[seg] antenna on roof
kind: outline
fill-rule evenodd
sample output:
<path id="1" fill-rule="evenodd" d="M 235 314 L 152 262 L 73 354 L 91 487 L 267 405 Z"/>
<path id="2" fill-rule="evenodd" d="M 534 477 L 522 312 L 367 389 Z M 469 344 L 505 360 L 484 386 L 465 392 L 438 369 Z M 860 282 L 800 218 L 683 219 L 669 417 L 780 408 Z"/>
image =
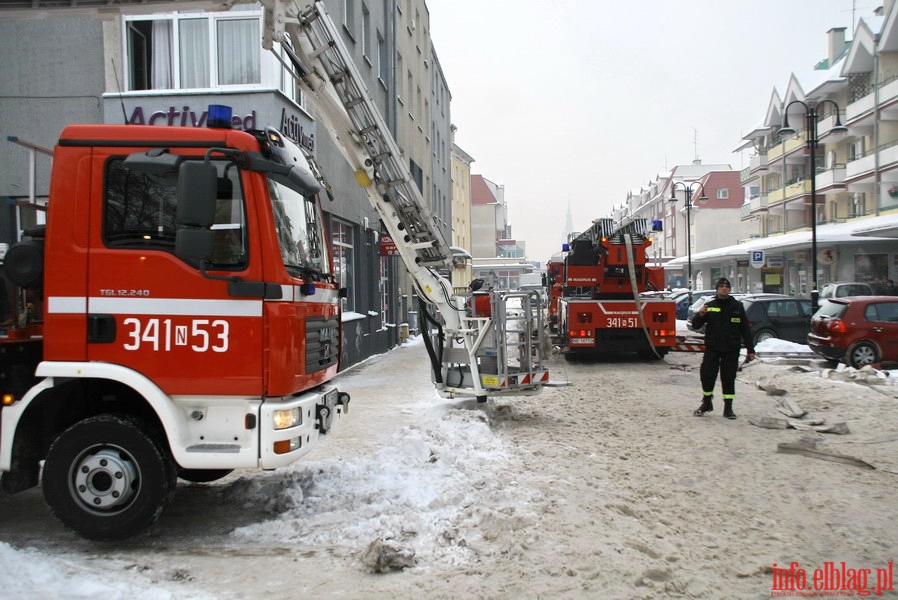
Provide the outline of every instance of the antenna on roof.
<path id="1" fill-rule="evenodd" d="M 698 145 L 698 138 L 697 129 L 693 128 L 694 134 L 693 140 L 694 150 L 694 161 L 698 161 L 699 160 L 698 149 L 697 151 Z"/>

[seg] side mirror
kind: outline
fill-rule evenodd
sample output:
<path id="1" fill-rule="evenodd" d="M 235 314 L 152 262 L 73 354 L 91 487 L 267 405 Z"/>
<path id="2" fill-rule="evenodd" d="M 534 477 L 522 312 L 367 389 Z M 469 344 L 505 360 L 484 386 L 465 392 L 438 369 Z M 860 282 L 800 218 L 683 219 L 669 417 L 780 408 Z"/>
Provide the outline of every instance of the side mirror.
<path id="1" fill-rule="evenodd" d="M 176 231 L 175 246 L 175 255 L 180 258 L 189 259 L 208 259 L 212 254 L 214 246 L 214 234 L 211 229 L 188 228 L 181 228 Z"/>
<path id="2" fill-rule="evenodd" d="M 218 179 L 216 166 L 208 162 L 188 161 L 181 165 L 178 176 L 177 195 L 177 227 L 175 245 L 175 256 L 187 259 L 208 259 L 213 253 L 214 235 L 210 228 L 214 222 L 217 195 Z"/>
<path id="3" fill-rule="evenodd" d="M 209 228 L 214 222 L 218 184 L 218 176 L 216 167 L 209 162 L 189 161 L 181 165 L 178 178 L 177 195 L 177 220 L 179 225 Z"/>

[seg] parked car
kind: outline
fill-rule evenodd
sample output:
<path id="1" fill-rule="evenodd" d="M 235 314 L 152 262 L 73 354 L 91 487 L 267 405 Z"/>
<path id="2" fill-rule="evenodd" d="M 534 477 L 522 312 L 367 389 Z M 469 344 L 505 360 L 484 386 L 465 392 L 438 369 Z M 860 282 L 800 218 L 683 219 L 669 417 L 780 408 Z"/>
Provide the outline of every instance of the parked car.
<path id="1" fill-rule="evenodd" d="M 692 327 L 691 322 L 694 316 L 703 304 L 715 297 L 715 294 L 709 294 L 701 297 L 693 302 L 693 304 L 689 306 L 686 318 L 687 322 L 687 326 L 690 330 L 697 331 L 702 331 L 705 329 L 696 330 Z M 732 294 L 732 297 L 741 300 L 749 296 L 751 294 Z M 754 296 L 782 296 L 778 294 L 754 294 Z"/>
<path id="2" fill-rule="evenodd" d="M 813 312 L 811 300 L 806 298 L 755 295 L 745 297 L 741 299 L 747 315 L 752 334 L 753 343 L 756 345 L 767 339 L 776 338 L 800 344 L 806 343 L 808 333 Z"/>
<path id="3" fill-rule="evenodd" d="M 824 285 L 820 293 L 820 299 L 838 298 L 852 296 L 869 296 L 873 295 L 873 291 L 870 285 L 866 283 L 854 282 L 832 282 Z"/>
<path id="4" fill-rule="evenodd" d="M 756 345 L 769 338 L 776 338 L 802 344 L 806 343 L 806 336 L 810 329 L 812 310 L 810 299 L 792 297 L 779 294 L 760 293 L 758 294 L 733 294 L 734 298 L 742 302 L 748 318 L 753 342 Z M 705 328 L 695 329 L 692 325 L 692 319 L 700 307 L 712 297 L 708 297 L 699 300 L 690 307 L 690 313 L 687 325 L 690 330 L 703 333 Z"/>
<path id="5" fill-rule="evenodd" d="M 807 343 L 813 352 L 829 361 L 843 361 L 850 366 L 857 368 L 874 363 L 898 361 L 898 296 L 857 296 L 843 298 L 835 297 L 822 304 L 811 320 L 811 330 L 807 337 Z"/>
<path id="6" fill-rule="evenodd" d="M 676 300 L 676 318 L 680 320 L 686 320 L 688 317 L 688 310 L 690 305 L 688 292 L 682 292 L 682 294 L 670 297 L 670 299 Z M 716 290 L 698 290 L 692 292 L 692 299 L 693 303 L 698 299 L 704 297 L 712 296 L 716 294 Z"/>

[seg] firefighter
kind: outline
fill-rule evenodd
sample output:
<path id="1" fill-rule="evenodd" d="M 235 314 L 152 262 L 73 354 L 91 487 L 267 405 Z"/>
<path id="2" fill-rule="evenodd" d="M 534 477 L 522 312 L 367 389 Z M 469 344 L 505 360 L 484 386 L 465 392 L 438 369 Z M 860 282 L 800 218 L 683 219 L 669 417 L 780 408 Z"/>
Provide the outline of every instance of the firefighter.
<path id="1" fill-rule="evenodd" d="M 733 411 L 733 403 L 735 395 L 735 383 L 741 346 L 744 344 L 747 350 L 746 362 L 756 359 L 748 320 L 742 303 L 730 296 L 731 285 L 728 279 L 720 278 L 715 284 L 716 296 L 701 307 L 693 318 L 693 327 L 697 329 L 705 325 L 705 350 L 700 370 L 700 376 L 703 393 L 702 404 L 693 412 L 696 417 L 713 410 L 712 398 L 716 380 L 719 372 L 724 403 L 724 417 L 735 420 L 737 416 Z"/>

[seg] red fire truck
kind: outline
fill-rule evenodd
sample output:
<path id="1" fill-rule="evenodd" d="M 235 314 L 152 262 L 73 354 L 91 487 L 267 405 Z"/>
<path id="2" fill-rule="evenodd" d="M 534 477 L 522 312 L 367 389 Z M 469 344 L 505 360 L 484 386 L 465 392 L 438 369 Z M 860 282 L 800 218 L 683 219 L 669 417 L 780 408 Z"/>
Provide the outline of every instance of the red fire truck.
<path id="1" fill-rule="evenodd" d="M 612 219 L 597 219 L 587 231 L 573 236 L 566 247 L 561 264 L 549 264 L 548 286 L 557 294 L 555 298 L 558 342 L 566 358 L 603 353 L 635 352 L 646 358 L 662 358 L 676 343 L 676 320 L 675 303 L 659 298 L 641 297 L 642 292 L 661 289 L 663 285 L 663 269 L 646 264 L 646 249 L 651 243 L 645 219 L 637 219 L 617 228 Z"/>
<path id="2" fill-rule="evenodd" d="M 54 150 L 46 226 L 33 228 L 7 251 L 2 270 L 16 290 L 16 321 L 0 339 L 0 489 L 16 493 L 41 483 L 46 501 L 59 519 L 86 538 L 117 539 L 131 536 L 153 523 L 173 496 L 177 478 L 208 482 L 239 468 L 271 469 L 287 465 L 309 452 L 349 408 L 349 396 L 334 385 L 340 354 L 340 287 L 334 278 L 317 194 L 328 187 L 313 157 L 272 128 L 246 132 L 231 130 L 227 107 L 209 107 L 208 128 L 73 124 L 64 129 Z M 294 2 L 265 0 L 265 46 L 280 43 L 290 56 L 299 85 L 325 131 L 330 131 L 394 242 L 429 311 L 420 311 L 436 389 L 445 397 L 536 393 L 550 378 L 540 353 L 539 303 L 524 302 L 513 320 L 505 318 L 509 292 L 478 292 L 485 309 L 473 311 L 470 293 L 457 296 L 440 271 L 451 265 L 452 254 L 332 21 L 319 2 L 300 10 Z M 120 8 L 143 3 L 122 0 Z"/>

